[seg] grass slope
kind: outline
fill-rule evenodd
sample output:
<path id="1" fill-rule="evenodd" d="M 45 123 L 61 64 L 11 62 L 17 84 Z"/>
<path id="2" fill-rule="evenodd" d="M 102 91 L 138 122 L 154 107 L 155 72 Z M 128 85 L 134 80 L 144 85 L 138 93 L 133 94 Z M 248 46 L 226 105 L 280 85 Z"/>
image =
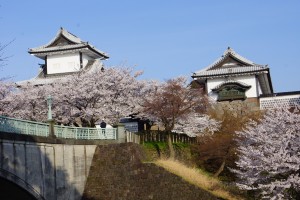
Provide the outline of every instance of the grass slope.
<path id="1" fill-rule="evenodd" d="M 200 170 L 194 168 L 190 168 L 184 165 L 177 161 L 171 160 L 166 160 L 161 159 L 154 161 L 154 163 L 159 166 L 164 168 L 170 172 L 177 175 L 181 177 L 188 182 L 213 194 L 214 195 L 223 199 L 234 200 L 239 200 L 243 199 L 243 198 L 235 196 L 231 194 L 230 193 L 220 181 L 214 178 L 210 177 Z"/>

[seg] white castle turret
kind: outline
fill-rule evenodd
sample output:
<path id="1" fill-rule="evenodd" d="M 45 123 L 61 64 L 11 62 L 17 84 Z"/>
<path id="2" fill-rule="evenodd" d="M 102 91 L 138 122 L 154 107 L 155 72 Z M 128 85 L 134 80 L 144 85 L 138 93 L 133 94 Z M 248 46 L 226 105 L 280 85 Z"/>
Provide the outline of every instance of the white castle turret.
<path id="1" fill-rule="evenodd" d="M 29 80 L 21 81 L 17 83 L 18 85 L 29 84 L 39 85 L 51 83 L 71 74 L 78 73 L 84 71 L 89 71 L 94 68 L 100 67 L 100 68 L 104 67 L 101 61 L 109 58 L 109 56 L 103 52 L 97 49 L 93 46 L 87 42 L 83 41 L 63 28 L 60 28 L 57 34 L 48 44 L 38 47 L 29 49 L 28 53 L 37 57 L 45 61 L 45 62 L 41 67 L 39 74 L 34 78 Z"/>

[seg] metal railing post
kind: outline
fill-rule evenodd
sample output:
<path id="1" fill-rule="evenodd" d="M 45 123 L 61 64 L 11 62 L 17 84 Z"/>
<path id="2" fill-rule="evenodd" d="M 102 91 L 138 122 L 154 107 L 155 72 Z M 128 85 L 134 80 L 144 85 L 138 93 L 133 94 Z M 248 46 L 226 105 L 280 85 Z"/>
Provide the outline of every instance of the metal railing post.
<path id="1" fill-rule="evenodd" d="M 25 134 L 28 135 L 29 133 L 27 123 L 25 123 L 25 128 L 26 126 L 25 131 L 26 129 Z"/>
<path id="2" fill-rule="evenodd" d="M 48 120 L 49 126 L 49 137 L 51 138 L 55 138 L 56 137 L 54 131 L 54 121 L 55 120 L 52 119 Z"/>

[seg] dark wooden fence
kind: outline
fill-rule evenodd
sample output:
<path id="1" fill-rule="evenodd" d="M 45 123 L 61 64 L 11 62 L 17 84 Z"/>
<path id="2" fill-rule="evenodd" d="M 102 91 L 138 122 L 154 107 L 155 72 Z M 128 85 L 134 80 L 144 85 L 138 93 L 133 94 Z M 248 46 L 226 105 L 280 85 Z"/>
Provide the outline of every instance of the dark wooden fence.
<path id="1" fill-rule="evenodd" d="M 127 142 L 132 142 L 140 144 L 142 144 L 146 142 L 167 142 L 167 134 L 163 131 L 146 131 L 144 132 L 134 133 L 130 132 L 126 132 L 126 136 Z M 191 144 L 198 142 L 196 137 L 189 137 L 188 135 L 184 134 L 173 133 L 171 134 L 172 142 L 174 143 L 179 142 Z"/>

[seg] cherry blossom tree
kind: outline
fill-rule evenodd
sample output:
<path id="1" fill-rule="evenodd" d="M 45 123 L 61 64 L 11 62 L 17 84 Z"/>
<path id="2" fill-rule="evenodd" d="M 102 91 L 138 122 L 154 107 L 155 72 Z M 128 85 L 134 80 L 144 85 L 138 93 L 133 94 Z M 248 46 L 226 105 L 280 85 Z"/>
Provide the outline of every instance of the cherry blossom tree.
<path id="1" fill-rule="evenodd" d="M 15 87 L 12 92 L 0 101 L 0 104 L 2 108 L 2 112 L 0 114 L 11 117 L 24 119 L 36 121 L 46 121 L 47 116 L 46 93 L 48 86 L 38 87 L 31 85 L 25 85 L 20 89 Z"/>
<path id="2" fill-rule="evenodd" d="M 9 96 L 12 92 L 14 89 L 14 84 L 8 81 L 7 78 L 0 78 L 0 115 L 4 114 L 3 113 L 3 111 L 7 104 L 3 102 L 3 99 L 7 98 L 7 96 Z"/>
<path id="3" fill-rule="evenodd" d="M 86 73 L 74 76 L 67 81 L 55 84 L 53 89 L 54 101 L 57 101 L 57 105 L 54 110 L 54 112 L 62 122 L 70 124 L 70 122 L 75 123 L 78 125 L 89 126 L 93 127 L 97 121 L 103 119 L 108 123 L 116 124 L 121 117 L 124 117 L 137 112 L 141 103 L 141 97 L 143 96 L 149 85 L 144 81 L 140 81 L 135 78 L 140 75 L 138 74 L 132 75 L 132 70 L 127 68 L 108 68 L 103 71 L 99 70 L 92 73 Z M 63 93 L 59 91 L 63 89 Z"/>
<path id="4" fill-rule="evenodd" d="M 13 87 L 12 83 L 4 81 L 5 80 L 0 80 L 0 100 L 4 99 L 7 96 L 12 92 Z"/>
<path id="5" fill-rule="evenodd" d="M 157 85 L 155 90 L 151 93 L 146 96 L 145 95 L 142 111 L 147 117 L 158 123 L 158 125 L 163 126 L 168 137 L 168 145 L 170 152 L 170 157 L 171 159 L 175 158 L 175 153 L 170 136 L 172 131 L 188 133 L 187 134 L 191 135 L 199 135 L 205 133 L 211 133 L 218 128 L 218 122 L 209 118 L 209 117 L 205 115 L 201 115 L 205 109 L 207 102 L 206 98 L 200 89 L 195 88 L 187 87 L 187 79 L 183 77 L 178 78 L 170 79 L 164 83 Z"/>
<path id="6" fill-rule="evenodd" d="M 244 131 L 238 132 L 240 139 L 238 139 L 240 156 L 237 162 L 238 170 L 231 170 L 236 173 L 240 180 L 237 184 L 241 189 L 259 191 L 261 196 L 261 197 L 271 199 L 289 199 L 291 191 L 298 192 L 299 196 L 300 180 L 300 122 L 299 107 L 292 111 L 285 109 L 281 109 L 268 111 L 260 122 L 251 122 Z"/>
<path id="7" fill-rule="evenodd" d="M 104 119 L 108 123 L 114 124 L 118 122 L 119 118 L 127 116 L 138 111 L 141 103 L 142 96 L 152 87 L 147 81 L 136 80 L 140 73 L 133 74 L 132 70 L 128 68 L 122 68 L 113 67 L 103 70 L 99 69 L 66 77 L 63 79 L 52 84 L 36 86 L 30 85 L 24 85 L 12 94 L 0 101 L 0 103 L 7 103 L 3 113 L 4 115 L 25 119 L 40 121 L 47 121 L 47 114 L 46 97 L 50 94 L 53 98 L 53 117 L 58 124 L 92 127 L 100 120 Z"/>

